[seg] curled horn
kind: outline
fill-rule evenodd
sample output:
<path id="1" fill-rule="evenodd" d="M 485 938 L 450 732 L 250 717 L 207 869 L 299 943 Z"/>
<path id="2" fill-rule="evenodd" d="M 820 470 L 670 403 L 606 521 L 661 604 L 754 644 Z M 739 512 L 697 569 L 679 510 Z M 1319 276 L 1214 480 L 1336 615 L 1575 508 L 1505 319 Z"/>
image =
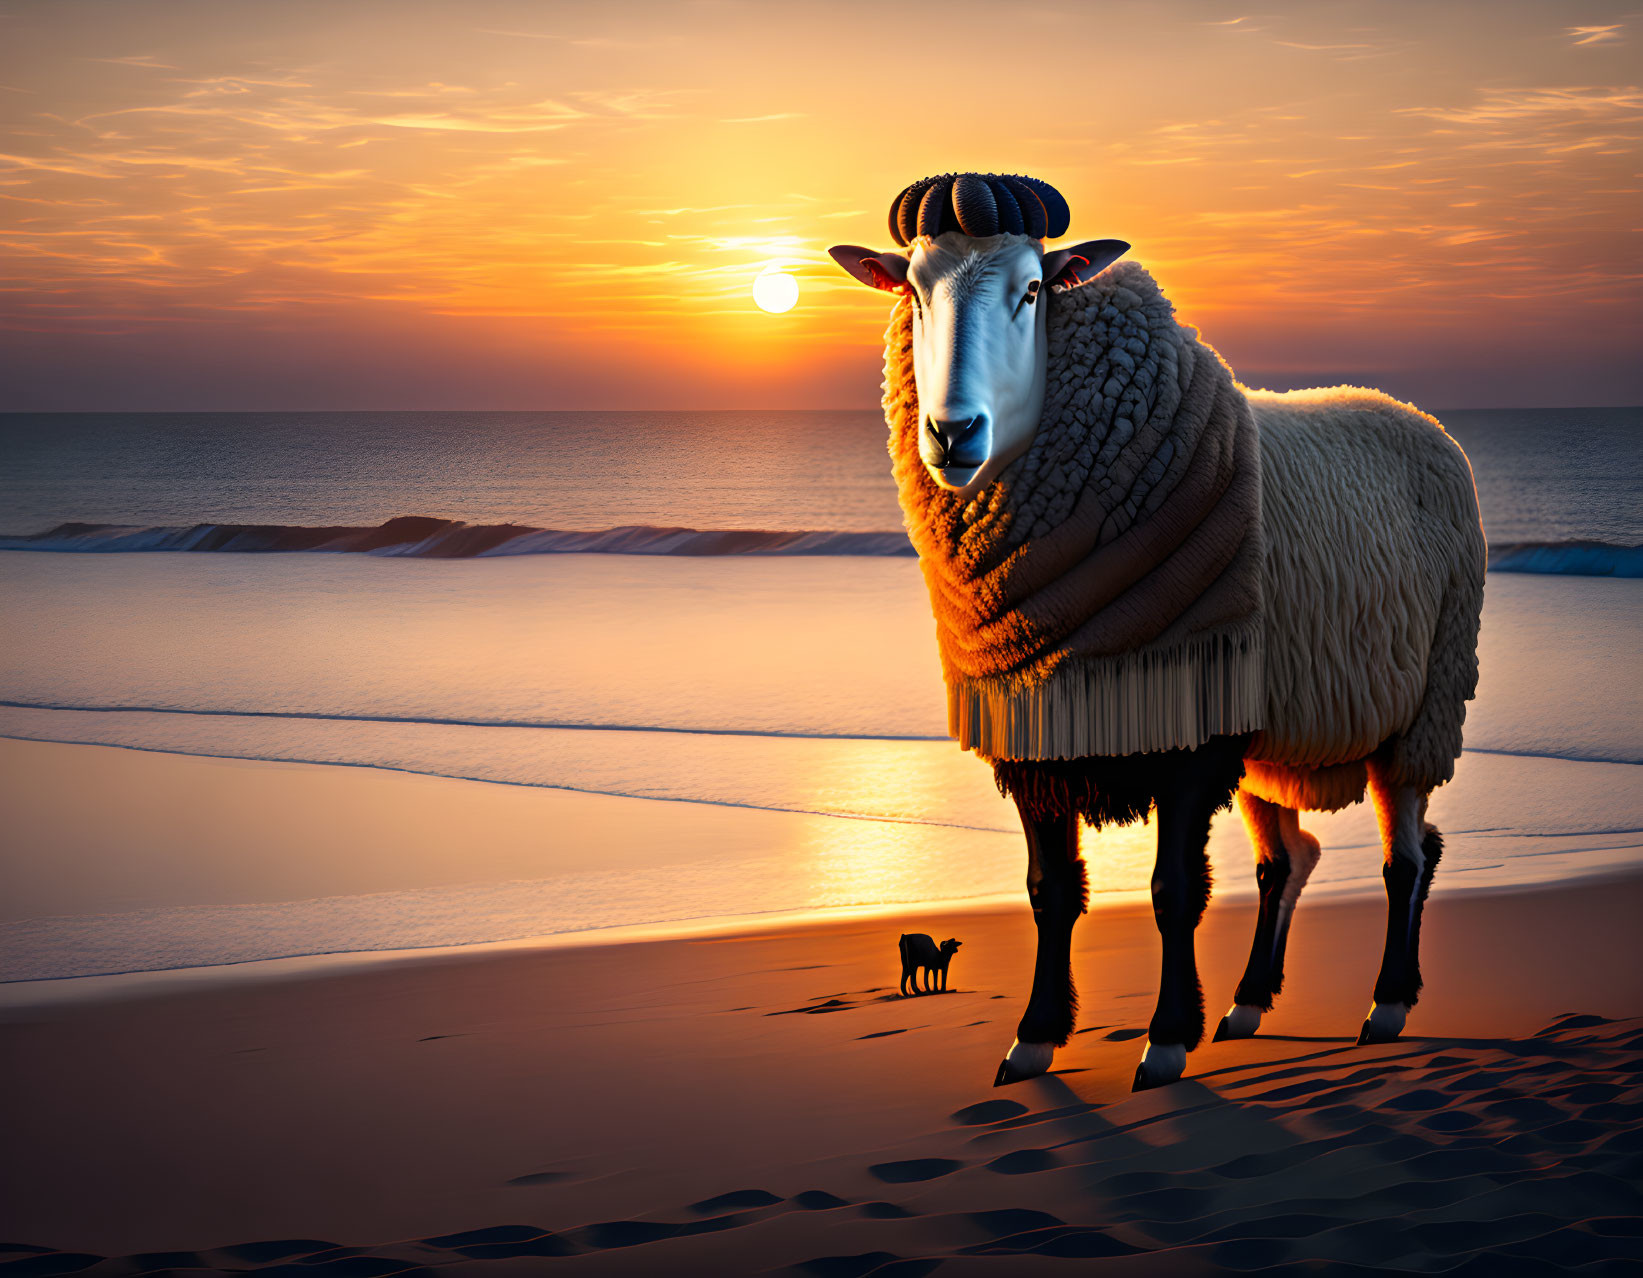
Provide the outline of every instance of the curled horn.
<path id="1" fill-rule="evenodd" d="M 1036 239 L 1044 239 L 1048 223 L 1047 212 L 1042 200 L 1030 185 L 1014 175 L 1009 175 L 1004 178 L 1021 209 L 1024 226 L 1024 233 Z"/>
<path id="2" fill-rule="evenodd" d="M 945 176 L 933 180 L 924 193 L 920 203 L 917 220 L 917 231 L 920 236 L 938 236 L 945 228 L 944 223 L 952 220 L 949 210 L 949 196 L 951 188 L 951 178 Z"/>
<path id="3" fill-rule="evenodd" d="M 1000 178 L 991 178 L 988 183 L 995 200 L 998 214 L 999 232 L 1005 234 L 1023 234 L 1025 227 L 1020 206 L 1006 182 Z"/>
<path id="4" fill-rule="evenodd" d="M 900 210 L 905 200 L 908 188 L 904 188 L 891 203 L 888 219 L 888 228 L 891 236 L 898 246 L 906 246 L 907 240 L 900 231 Z"/>
<path id="5" fill-rule="evenodd" d="M 929 185 L 930 179 L 926 178 L 912 184 L 905 188 L 892 208 L 890 230 L 898 245 L 905 246 L 916 236 L 917 213 L 924 188 Z"/>
<path id="6" fill-rule="evenodd" d="M 1053 186 L 1039 179 L 1024 177 L 1023 181 L 1038 195 L 1045 209 L 1048 223 L 1045 238 L 1056 238 L 1065 235 L 1070 225 L 1070 209 L 1065 199 Z"/>
<path id="7" fill-rule="evenodd" d="M 890 230 L 898 245 L 905 246 L 916 236 L 916 221 L 919 202 L 924 186 L 928 184 L 928 179 L 924 179 L 905 188 L 892 209 Z"/>
<path id="8" fill-rule="evenodd" d="M 960 229 L 967 235 L 978 238 L 990 237 L 999 233 L 999 219 L 997 203 L 987 182 L 978 175 L 967 173 L 958 177 L 953 186 L 952 199 Z"/>

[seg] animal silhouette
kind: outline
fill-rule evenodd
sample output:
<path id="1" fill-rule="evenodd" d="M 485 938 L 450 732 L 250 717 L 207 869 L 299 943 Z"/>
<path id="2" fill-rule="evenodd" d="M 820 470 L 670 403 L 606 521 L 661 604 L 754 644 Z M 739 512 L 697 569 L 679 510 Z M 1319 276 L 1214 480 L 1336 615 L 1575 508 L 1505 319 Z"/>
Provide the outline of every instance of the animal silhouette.
<path id="1" fill-rule="evenodd" d="M 910 980 L 914 993 L 934 991 L 936 972 L 940 974 L 939 990 L 946 991 L 949 962 L 963 942 L 950 937 L 938 946 L 929 934 L 902 934 L 898 944 L 902 965 L 900 991 L 903 996 L 908 996 Z M 924 975 L 924 988 L 920 991 L 918 977 L 921 970 Z"/>

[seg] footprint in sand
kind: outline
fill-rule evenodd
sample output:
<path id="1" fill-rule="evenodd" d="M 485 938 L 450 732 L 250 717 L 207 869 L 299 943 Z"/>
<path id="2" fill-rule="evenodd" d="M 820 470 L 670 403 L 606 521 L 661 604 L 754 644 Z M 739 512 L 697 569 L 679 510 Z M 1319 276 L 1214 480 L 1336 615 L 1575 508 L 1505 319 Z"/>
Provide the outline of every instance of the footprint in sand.
<path id="1" fill-rule="evenodd" d="M 1023 1149 L 1003 1155 L 985 1165 L 987 1170 L 1001 1175 L 1020 1175 L 1049 1170 L 1060 1165 L 1059 1159 L 1050 1151 L 1042 1149 Z"/>
<path id="2" fill-rule="evenodd" d="M 808 1190 L 793 1196 L 790 1201 L 801 1209 L 810 1211 L 827 1210 L 850 1205 L 849 1201 L 823 1190 Z"/>
<path id="3" fill-rule="evenodd" d="M 453 1252 L 471 1259 L 510 1259 L 545 1256 L 567 1256 L 575 1253 L 577 1248 L 551 1232 L 525 1225 L 507 1225 L 476 1229 L 424 1239 L 424 1245 Z M 303 1264 L 312 1266 L 317 1258 L 310 1257 Z"/>
<path id="4" fill-rule="evenodd" d="M 1455 1109 L 1432 1114 L 1421 1121 L 1421 1125 L 1430 1130 L 1445 1133 L 1453 1133 L 1467 1130 L 1478 1125 L 1481 1120 L 1476 1116 L 1463 1110 Z"/>
<path id="5" fill-rule="evenodd" d="M 926 1158 L 882 1163 L 873 1165 L 868 1168 L 869 1173 L 881 1182 L 898 1184 L 928 1181 L 950 1174 L 960 1169 L 964 1164 L 956 1160 L 939 1158 Z"/>
<path id="6" fill-rule="evenodd" d="M 1059 1225 L 1037 1228 L 1000 1238 L 992 1242 L 963 1248 L 960 1254 L 983 1256 L 1035 1255 L 1069 1259 L 1099 1259 L 1137 1254 L 1141 1249 L 1114 1238 L 1101 1228 Z"/>
<path id="7" fill-rule="evenodd" d="M 819 1000 L 814 1000 L 805 1006 L 768 1012 L 767 1016 L 802 1014 L 825 1014 L 854 1008 L 857 1004 L 849 1002 L 842 996 L 832 996 Z"/>
<path id="8" fill-rule="evenodd" d="M 876 1251 L 853 1255 L 822 1257 L 802 1262 L 794 1267 L 796 1272 L 818 1278 L 864 1278 L 868 1275 L 877 1275 L 883 1278 L 921 1278 L 943 1264 L 941 1259 L 905 1259 L 893 1253 L 882 1251 Z"/>
<path id="9" fill-rule="evenodd" d="M 254 1265 L 261 1265 L 302 1256 L 309 1256 L 337 1249 L 335 1243 L 313 1239 L 284 1239 L 229 1245 L 218 1249 L 223 1255 Z"/>
<path id="10" fill-rule="evenodd" d="M 995 1239 L 1002 1239 L 1036 1230 L 1052 1229 L 1065 1226 L 1066 1222 L 1057 1216 L 1041 1211 L 1029 1209 L 999 1209 L 964 1213 L 963 1218 Z"/>
<path id="11" fill-rule="evenodd" d="M 1536 1038 L 1553 1032 L 1571 1029 L 1592 1028 L 1615 1023 L 1611 1020 L 1600 1016 L 1588 1014 L 1565 1013 L 1557 1017 L 1552 1024 L 1538 1032 Z"/>
<path id="12" fill-rule="evenodd" d="M 857 1209 L 862 1216 L 872 1219 L 904 1219 L 912 1217 L 915 1213 L 894 1203 L 886 1201 L 876 1201 L 863 1204 Z"/>
<path id="13" fill-rule="evenodd" d="M 688 1210 L 703 1215 L 715 1215 L 734 1210 L 743 1210 L 774 1205 L 783 1201 L 779 1196 L 762 1189 L 745 1189 L 725 1193 L 690 1204 Z"/>
<path id="14" fill-rule="evenodd" d="M 1028 1107 L 1018 1102 L 1007 1100 L 988 1100 L 959 1109 L 949 1116 L 952 1121 L 963 1126 L 969 1126 L 996 1123 L 1028 1113 Z"/>
<path id="15" fill-rule="evenodd" d="M 1399 1095 L 1386 1098 L 1382 1103 L 1382 1108 L 1407 1112 L 1420 1112 L 1440 1109 L 1450 1104 L 1452 1099 L 1441 1092 L 1427 1089 L 1420 1089 Z"/>

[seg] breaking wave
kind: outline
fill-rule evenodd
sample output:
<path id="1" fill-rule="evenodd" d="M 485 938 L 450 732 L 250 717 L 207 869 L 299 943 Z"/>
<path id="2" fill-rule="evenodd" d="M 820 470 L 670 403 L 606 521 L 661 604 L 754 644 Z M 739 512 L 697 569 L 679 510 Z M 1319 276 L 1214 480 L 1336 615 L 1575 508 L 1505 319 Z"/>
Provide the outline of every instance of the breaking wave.
<path id="1" fill-rule="evenodd" d="M 1591 540 L 1504 543 L 1490 547 L 1489 566 L 1491 571 L 1506 572 L 1635 578 L 1643 576 L 1643 545 L 1623 545 Z"/>
<path id="2" fill-rule="evenodd" d="M 635 525 L 590 532 L 547 529 L 512 524 L 474 525 L 455 520 L 422 516 L 402 516 L 373 527 L 224 524 L 158 526 L 68 523 L 29 537 L 0 537 L 0 549 L 66 552 L 213 552 L 246 553 L 297 552 L 353 553 L 430 558 L 461 558 L 543 554 L 611 554 L 693 556 L 769 555 L 836 556 L 911 556 L 914 552 L 903 532 L 777 531 L 750 529 L 709 530 Z"/>
<path id="3" fill-rule="evenodd" d="M 608 554 L 699 557 L 754 555 L 910 557 L 915 553 L 903 532 L 783 531 L 752 529 L 701 530 L 692 528 L 631 525 L 596 531 L 555 530 L 512 524 L 470 524 L 457 520 L 423 516 L 401 516 L 372 527 L 205 523 L 186 526 L 147 526 L 70 522 L 30 536 L 0 537 L 0 550 L 99 553 L 134 552 L 349 553 L 446 559 L 548 554 Z M 1585 540 L 1501 543 L 1489 547 L 1490 571 L 1581 576 L 1643 577 L 1643 546 Z"/>

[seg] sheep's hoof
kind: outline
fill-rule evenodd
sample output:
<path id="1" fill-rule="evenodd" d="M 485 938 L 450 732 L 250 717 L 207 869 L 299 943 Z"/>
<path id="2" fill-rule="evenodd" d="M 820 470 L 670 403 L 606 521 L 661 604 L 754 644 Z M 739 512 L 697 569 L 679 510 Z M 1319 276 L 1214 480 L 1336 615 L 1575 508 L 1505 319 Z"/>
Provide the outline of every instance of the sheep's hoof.
<path id="1" fill-rule="evenodd" d="M 1154 1044 L 1149 1040 L 1135 1075 L 1132 1091 L 1138 1092 L 1170 1084 L 1179 1080 L 1184 1072 L 1187 1052 L 1185 1046 L 1180 1044 Z"/>
<path id="2" fill-rule="evenodd" d="M 1000 1065 L 994 1083 L 994 1087 L 1007 1085 L 1042 1075 L 1048 1071 L 1053 1060 L 1054 1045 L 1046 1043 L 1024 1043 L 1017 1039 Z"/>
<path id="3" fill-rule="evenodd" d="M 1357 1041 L 1360 1046 L 1397 1041 L 1407 1021 L 1408 1007 L 1402 1003 L 1382 1004 L 1375 1003 L 1363 1024 Z"/>
<path id="4" fill-rule="evenodd" d="M 1263 1013 L 1259 1006 L 1235 1004 L 1221 1020 L 1211 1040 L 1217 1042 L 1232 1039 L 1247 1038 L 1253 1036 L 1259 1028 Z"/>

